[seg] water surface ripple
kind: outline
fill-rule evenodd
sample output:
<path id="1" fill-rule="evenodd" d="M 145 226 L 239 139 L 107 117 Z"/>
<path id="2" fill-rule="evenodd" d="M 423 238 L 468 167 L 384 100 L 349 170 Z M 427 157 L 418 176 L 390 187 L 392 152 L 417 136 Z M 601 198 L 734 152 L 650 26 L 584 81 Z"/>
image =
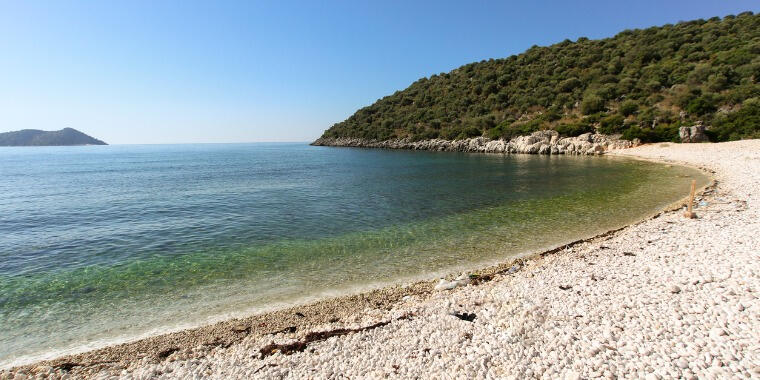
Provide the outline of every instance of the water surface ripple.
<path id="1" fill-rule="evenodd" d="M 704 184 L 707 179 L 695 170 L 619 158 L 465 154 L 313 147 L 302 144 L 207 144 L 190 145 L 0 148 L 0 365 L 82 348 L 255 309 L 353 289 L 488 262 L 586 236 L 629 223 L 684 196 L 692 177 Z"/>

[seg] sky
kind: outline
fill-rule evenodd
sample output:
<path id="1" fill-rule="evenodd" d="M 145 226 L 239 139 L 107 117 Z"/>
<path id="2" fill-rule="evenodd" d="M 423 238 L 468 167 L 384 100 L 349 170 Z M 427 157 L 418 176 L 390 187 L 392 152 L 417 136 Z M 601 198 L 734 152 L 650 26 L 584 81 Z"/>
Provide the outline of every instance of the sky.
<path id="1" fill-rule="evenodd" d="M 313 140 L 334 123 L 342 121 L 358 109 L 407 86 L 419 78 L 451 70 L 466 63 L 517 54 L 534 45 L 547 45 L 567 39 L 610 37 L 623 30 L 760 10 L 760 2 L 744 0 L 534 1 L 323 1 L 319 2 L 263 1 L 31 1 L 0 0 L 0 132 L 30 128 L 52 130 L 71 127 L 113 144 L 204 143 Z"/>

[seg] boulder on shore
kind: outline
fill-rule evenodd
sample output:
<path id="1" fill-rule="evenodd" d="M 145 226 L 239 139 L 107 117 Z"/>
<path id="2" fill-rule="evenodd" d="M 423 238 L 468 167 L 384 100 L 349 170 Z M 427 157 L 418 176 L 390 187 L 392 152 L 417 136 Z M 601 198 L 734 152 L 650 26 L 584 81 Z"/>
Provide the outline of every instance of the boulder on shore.
<path id="1" fill-rule="evenodd" d="M 705 128 L 702 124 L 698 124 L 690 127 L 679 127 L 679 136 L 682 143 L 693 143 L 708 142 L 709 140 L 705 132 Z"/>

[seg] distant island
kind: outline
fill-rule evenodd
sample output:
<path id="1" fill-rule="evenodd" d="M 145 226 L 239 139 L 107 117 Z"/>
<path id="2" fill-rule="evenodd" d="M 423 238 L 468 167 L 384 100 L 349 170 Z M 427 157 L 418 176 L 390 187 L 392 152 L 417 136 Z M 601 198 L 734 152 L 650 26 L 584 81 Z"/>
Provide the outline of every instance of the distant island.
<path id="1" fill-rule="evenodd" d="M 88 145 L 108 145 L 103 141 L 99 140 L 72 128 L 65 128 L 57 131 L 48 131 L 29 129 L 0 133 L 0 146 L 65 146 Z"/>
<path id="2" fill-rule="evenodd" d="M 419 79 L 407 88 L 382 98 L 328 129 L 313 145 L 360 146 L 442 150 L 444 142 L 477 140 L 504 141 L 546 130 L 561 137 L 573 137 L 588 133 L 619 136 L 625 140 L 681 142 L 684 138 L 678 134 L 681 127 L 704 126 L 707 137 L 713 142 L 760 138 L 760 15 L 746 12 L 736 16 L 716 17 L 636 30 L 625 30 L 610 38 L 595 40 L 580 38 L 575 41 L 566 40 L 547 47 L 535 46 L 520 54 L 500 59 L 491 59 L 465 65 L 450 72 Z"/>

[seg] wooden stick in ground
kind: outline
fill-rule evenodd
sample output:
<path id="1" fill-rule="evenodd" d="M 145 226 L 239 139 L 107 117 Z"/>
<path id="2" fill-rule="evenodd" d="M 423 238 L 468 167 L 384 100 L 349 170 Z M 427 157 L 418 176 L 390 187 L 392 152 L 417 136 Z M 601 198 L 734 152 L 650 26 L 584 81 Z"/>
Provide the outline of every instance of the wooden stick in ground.
<path id="1" fill-rule="evenodd" d="M 696 187 L 696 180 L 692 180 L 691 187 L 690 195 L 687 207 L 687 211 L 684 214 L 685 217 L 690 218 L 696 218 L 696 214 L 693 211 L 693 204 L 695 195 Z"/>

